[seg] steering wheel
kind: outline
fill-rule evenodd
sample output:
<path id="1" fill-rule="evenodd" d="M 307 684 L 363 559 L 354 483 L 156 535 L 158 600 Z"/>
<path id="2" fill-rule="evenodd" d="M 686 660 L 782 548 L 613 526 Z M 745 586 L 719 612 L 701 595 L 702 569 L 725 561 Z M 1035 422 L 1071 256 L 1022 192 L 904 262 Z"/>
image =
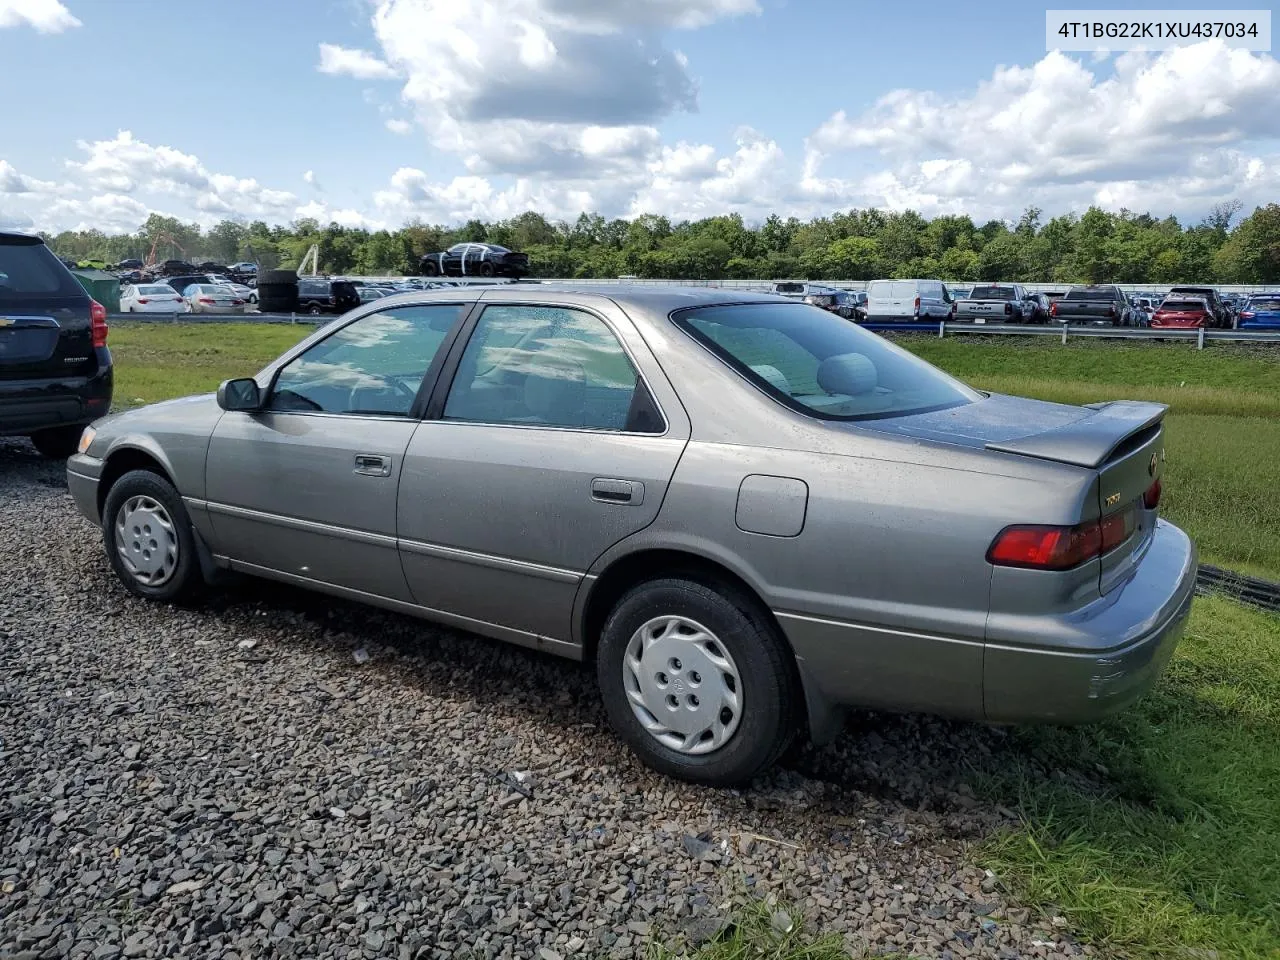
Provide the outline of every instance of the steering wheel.
<path id="1" fill-rule="evenodd" d="M 382 379 L 383 387 L 377 388 L 379 392 L 383 392 L 389 386 L 398 397 L 407 398 L 410 406 L 417 395 L 418 389 L 416 385 L 411 389 L 404 380 L 410 379 L 410 374 L 402 376 L 389 376 Z M 358 402 L 359 395 L 368 392 L 375 388 L 356 386 L 351 389 L 348 398 L 347 409 L 354 412 L 359 412 L 361 408 Z"/>

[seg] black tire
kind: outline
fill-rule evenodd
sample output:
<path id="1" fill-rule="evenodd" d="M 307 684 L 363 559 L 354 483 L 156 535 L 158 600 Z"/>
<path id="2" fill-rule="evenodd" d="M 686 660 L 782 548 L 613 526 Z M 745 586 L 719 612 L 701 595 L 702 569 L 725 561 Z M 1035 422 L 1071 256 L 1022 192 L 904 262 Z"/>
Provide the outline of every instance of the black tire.
<path id="1" fill-rule="evenodd" d="M 55 460 L 66 459 L 77 451 L 80 438 L 84 428 L 83 424 L 50 428 L 36 432 L 30 438 L 37 451 L 45 458 Z"/>
<path id="2" fill-rule="evenodd" d="M 124 474 L 109 488 L 104 505 L 102 521 L 104 544 L 110 564 L 125 588 L 135 595 L 147 599 L 165 602 L 178 602 L 193 599 L 200 593 L 203 583 L 191 522 L 180 495 L 167 479 L 151 471 L 135 470 Z M 177 548 L 177 559 L 171 575 L 161 583 L 154 585 L 144 584 L 131 572 L 118 550 L 116 524 L 118 514 L 131 499 L 139 496 L 149 498 L 163 507 L 171 521 Z"/>
<path id="3" fill-rule="evenodd" d="M 486 261 L 482 261 L 479 266 L 478 271 L 479 275 L 483 277 L 491 277 L 495 276 L 495 266 L 490 262 Z"/>
<path id="4" fill-rule="evenodd" d="M 314 303 L 309 307 L 307 312 L 311 315 L 316 316 L 320 315 L 323 312 L 321 307 L 318 304 Z"/>
<path id="5" fill-rule="evenodd" d="M 441 273 L 439 264 L 434 260 L 427 259 L 422 262 L 422 273 L 426 276 L 437 276 Z"/>
<path id="6" fill-rule="evenodd" d="M 756 603 L 727 586 L 712 586 L 684 579 L 666 578 L 642 583 L 626 593 L 615 606 L 604 625 L 597 653 L 597 678 L 611 726 L 648 766 L 662 773 L 689 782 L 722 787 L 745 784 L 775 764 L 800 730 L 800 703 L 791 655 L 784 642 Z M 702 756 L 683 753 L 664 745 L 647 732 L 631 709 L 623 679 L 624 660 L 629 642 L 642 625 L 661 616 L 678 616 L 692 620 L 709 630 L 737 666 L 741 679 L 741 716 L 737 727 L 724 745 Z"/>
<path id="7" fill-rule="evenodd" d="M 259 273 L 256 285 L 260 288 L 265 285 L 276 284 L 296 284 L 297 280 L 297 275 L 296 271 L 290 270 L 270 270 Z"/>

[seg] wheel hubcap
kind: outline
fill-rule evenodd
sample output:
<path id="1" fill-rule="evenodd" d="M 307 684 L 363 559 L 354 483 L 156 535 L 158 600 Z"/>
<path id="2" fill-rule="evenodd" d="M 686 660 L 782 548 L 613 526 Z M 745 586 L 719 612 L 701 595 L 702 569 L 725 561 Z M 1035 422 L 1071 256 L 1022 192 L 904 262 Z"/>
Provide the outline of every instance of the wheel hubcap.
<path id="1" fill-rule="evenodd" d="M 139 583 L 149 586 L 160 586 L 172 577 L 178 562 L 178 541 L 174 525 L 164 505 L 149 497 L 140 495 L 129 498 L 118 512 L 115 529 L 116 549 L 126 568 Z"/>
<path id="2" fill-rule="evenodd" d="M 623 664 L 623 683 L 633 714 L 649 734 L 666 747 L 690 755 L 706 754 L 723 746 L 737 730 L 742 714 L 742 689 L 739 671 L 729 652 L 712 632 L 686 617 L 666 616 L 649 620 L 634 633 L 627 646 Z"/>

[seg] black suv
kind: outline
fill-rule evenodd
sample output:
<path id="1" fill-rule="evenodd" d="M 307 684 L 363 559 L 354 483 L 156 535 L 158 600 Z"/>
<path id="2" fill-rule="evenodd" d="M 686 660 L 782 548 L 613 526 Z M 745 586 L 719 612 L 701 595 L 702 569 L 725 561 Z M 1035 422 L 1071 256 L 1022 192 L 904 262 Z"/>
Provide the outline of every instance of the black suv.
<path id="1" fill-rule="evenodd" d="M 39 237 L 0 232 L 0 436 L 29 436 L 40 453 L 51 458 L 63 458 L 75 452 L 84 425 L 107 414 L 112 398 L 113 376 L 105 308 L 95 301 Z"/>
<path id="2" fill-rule="evenodd" d="M 352 282 L 341 280 L 301 278 L 298 281 L 298 312 L 305 312 L 315 315 L 326 313 L 343 313 L 360 305 L 361 301 L 357 287 Z"/>

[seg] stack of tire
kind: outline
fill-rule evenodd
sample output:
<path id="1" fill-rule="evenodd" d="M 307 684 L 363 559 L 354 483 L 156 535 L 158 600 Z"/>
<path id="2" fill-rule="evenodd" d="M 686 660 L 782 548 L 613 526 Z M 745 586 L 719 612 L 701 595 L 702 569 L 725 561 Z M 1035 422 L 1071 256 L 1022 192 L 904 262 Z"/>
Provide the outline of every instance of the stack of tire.
<path id="1" fill-rule="evenodd" d="M 258 308 L 261 313 L 294 313 L 298 308 L 298 283 L 296 271 L 290 270 L 268 270 L 259 272 L 257 285 L 258 299 Z"/>

